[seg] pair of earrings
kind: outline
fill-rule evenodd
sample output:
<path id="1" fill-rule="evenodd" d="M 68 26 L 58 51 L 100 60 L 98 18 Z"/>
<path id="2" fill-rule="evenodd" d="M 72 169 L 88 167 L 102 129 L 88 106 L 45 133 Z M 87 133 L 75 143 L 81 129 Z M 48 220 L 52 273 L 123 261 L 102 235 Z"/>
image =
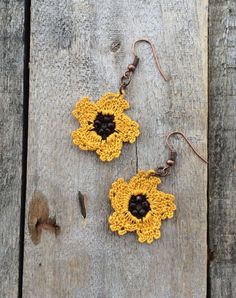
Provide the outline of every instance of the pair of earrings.
<path id="1" fill-rule="evenodd" d="M 108 219 L 111 230 L 121 235 L 131 232 L 136 232 L 138 236 L 138 242 L 142 242 L 152 243 L 154 239 L 160 238 L 160 231 L 161 221 L 172 217 L 176 208 L 173 195 L 164 193 L 156 188 L 161 182 L 160 177 L 164 177 L 170 173 L 170 169 L 175 163 L 177 154 L 173 147 L 169 141 L 170 137 L 176 134 L 181 135 L 199 158 L 207 163 L 207 161 L 199 155 L 190 142 L 182 132 L 175 131 L 168 135 L 166 141 L 169 151 L 169 158 L 166 162 L 165 166 L 159 167 L 155 170 L 144 171 L 140 171 L 127 182 L 122 178 L 115 181 L 110 189 L 109 196 L 114 213 Z M 118 93 L 107 93 L 95 103 L 90 101 L 88 97 L 83 97 L 76 105 L 75 109 L 72 113 L 75 118 L 80 122 L 81 127 L 72 132 L 73 143 L 78 146 L 83 150 L 96 151 L 102 161 L 110 161 L 120 156 L 123 142 L 133 143 L 140 134 L 138 123 L 134 121 L 123 112 L 129 108 L 129 104 L 125 98 L 125 91 L 131 80 L 139 61 L 139 59 L 135 52 L 135 47 L 138 42 L 147 42 L 151 47 L 156 65 L 161 75 L 165 81 L 170 80 L 161 69 L 158 57 L 154 45 L 147 39 L 139 39 L 134 42 L 132 51 L 134 56 L 133 63 L 128 65 L 126 72 L 121 78 L 120 88 Z"/>

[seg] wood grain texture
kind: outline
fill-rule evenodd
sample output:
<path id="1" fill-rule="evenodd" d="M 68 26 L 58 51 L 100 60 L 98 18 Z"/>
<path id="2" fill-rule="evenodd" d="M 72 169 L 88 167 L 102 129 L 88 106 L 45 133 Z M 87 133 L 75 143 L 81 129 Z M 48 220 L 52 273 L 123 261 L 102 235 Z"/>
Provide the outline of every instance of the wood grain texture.
<path id="1" fill-rule="evenodd" d="M 17 297 L 18 283 L 19 236 L 20 224 L 21 180 L 22 146 L 23 82 L 23 65 L 24 61 L 23 56 L 23 33 L 24 11 L 24 1 L 4 0 L 0 2 L 0 119 L 0 177 L 0 225 L 1 229 L 0 240 L 0 297 Z"/>
<path id="2" fill-rule="evenodd" d="M 209 247 L 213 258 L 210 263 L 209 272 L 209 289 L 211 297 L 224 298 L 236 297 L 236 228 L 235 189 L 236 182 L 235 177 L 236 156 L 235 152 L 236 144 L 236 44 L 236 2 L 233 0 L 228 1 L 211 1 L 209 20 L 209 79 L 210 83 L 209 88 L 210 107 L 209 120 L 209 157 L 210 161 L 209 176 Z"/>
<path id="3" fill-rule="evenodd" d="M 165 136 L 169 131 L 177 129 L 184 131 L 203 154 L 207 153 L 207 1 L 184 0 L 138 1 L 53 0 L 49 1 L 32 0 L 31 64 L 29 124 L 27 210 L 34 191 L 41 191 L 47 199 L 51 216 L 55 215 L 57 224 L 61 226 L 61 234 L 57 238 L 43 230 L 40 243 L 36 246 L 32 243 L 26 228 L 24 268 L 24 297 L 176 297 L 206 297 L 206 256 L 207 204 L 206 189 L 207 185 L 206 166 L 192 154 L 189 148 L 182 141 L 174 142 L 179 153 L 177 164 L 171 177 L 163 179 L 162 189 L 175 195 L 178 210 L 174 219 L 163 223 L 161 240 L 149 245 L 138 243 L 134 234 L 119 237 L 108 230 L 107 218 L 111 211 L 108 199 L 108 192 L 112 182 L 119 177 L 129 178 L 135 174 L 137 169 L 149 169 L 163 163 L 167 155 L 164 145 Z M 72 145 L 70 133 L 79 125 L 70 114 L 78 98 L 88 94 L 94 101 L 107 91 L 118 91 L 119 79 L 132 59 L 130 49 L 134 40 L 141 37 L 150 37 L 157 46 L 163 69 L 173 77 L 171 83 L 165 83 L 157 72 L 148 45 L 140 45 L 137 50 L 141 58 L 139 66 L 127 94 L 131 107 L 129 114 L 140 123 L 142 133 L 136 144 L 126 145 L 120 158 L 110 163 L 102 163 L 94 153 L 83 152 Z M 78 190 L 88 195 L 86 220 L 81 216 L 77 197 Z"/>

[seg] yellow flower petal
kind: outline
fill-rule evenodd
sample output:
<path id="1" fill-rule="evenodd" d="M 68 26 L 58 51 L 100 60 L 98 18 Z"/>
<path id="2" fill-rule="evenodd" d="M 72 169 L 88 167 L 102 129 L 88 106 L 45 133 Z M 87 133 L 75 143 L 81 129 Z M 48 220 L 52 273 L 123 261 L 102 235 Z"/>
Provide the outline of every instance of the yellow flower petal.
<path id="1" fill-rule="evenodd" d="M 142 243 L 146 241 L 149 245 L 150 244 L 152 243 L 154 239 L 159 239 L 161 234 L 160 231 L 160 229 L 153 226 L 151 227 L 144 227 L 139 230 L 137 230 L 138 240 L 138 241 Z"/>
<path id="2" fill-rule="evenodd" d="M 159 177 L 154 176 L 155 172 L 154 170 L 150 170 L 146 172 L 144 171 L 139 171 L 138 174 L 132 177 L 129 183 L 131 188 L 136 190 L 136 193 L 134 194 L 138 194 L 138 192 L 142 190 L 144 194 L 149 191 L 153 189 L 154 190 L 156 190 L 157 185 L 159 185 L 161 181 Z"/>
<path id="3" fill-rule="evenodd" d="M 139 135 L 140 134 L 139 127 L 138 123 L 130 119 L 131 118 L 124 114 L 119 114 L 115 116 L 116 129 L 122 137 L 122 141 L 124 142 L 128 142 L 133 143 Z"/>
<path id="4" fill-rule="evenodd" d="M 117 180 L 112 184 L 112 187 L 109 193 L 109 197 L 111 201 L 111 204 L 114 210 L 119 211 L 127 210 L 130 197 L 130 191 L 128 183 L 123 180 L 122 178 Z"/>
<path id="5" fill-rule="evenodd" d="M 89 123 L 87 122 L 91 122 L 92 123 L 96 117 L 97 113 L 97 109 L 96 104 L 90 101 L 88 97 L 84 97 L 79 101 L 77 102 L 75 110 L 72 111 L 72 115 L 82 124 L 80 125 L 85 125 Z"/>
<path id="6" fill-rule="evenodd" d="M 98 135 L 93 131 L 88 130 L 86 127 L 82 127 L 72 132 L 72 136 L 73 142 L 74 144 L 79 146 L 81 150 L 97 150 L 99 147 L 101 143 L 101 137 Z"/>
<path id="7" fill-rule="evenodd" d="M 97 110 L 96 103 L 93 102 L 89 100 L 89 97 L 84 97 L 76 103 L 76 111 L 83 114 L 84 113 L 88 113 L 86 112 L 91 111 L 96 112 Z"/>
<path id="8" fill-rule="evenodd" d="M 121 152 L 122 145 L 122 141 L 117 133 L 112 133 L 106 140 L 102 140 L 96 152 L 99 155 L 101 160 L 104 161 L 110 161 L 115 158 L 118 158 Z"/>
<path id="9" fill-rule="evenodd" d="M 107 112 L 111 112 L 112 111 L 114 115 L 117 111 L 118 112 L 122 113 L 124 110 L 129 108 L 129 104 L 125 99 L 123 94 L 117 93 L 107 93 L 98 100 L 96 104 L 97 108 L 102 112 L 106 114 Z"/>
<path id="10" fill-rule="evenodd" d="M 120 235 L 124 234 L 127 232 L 131 232 L 136 231 L 139 226 L 140 222 L 141 221 L 134 217 L 133 217 L 130 212 L 121 213 L 117 212 L 114 212 L 109 218 L 108 220 L 110 225 L 110 229 L 115 232 L 116 230 L 119 234 Z"/>

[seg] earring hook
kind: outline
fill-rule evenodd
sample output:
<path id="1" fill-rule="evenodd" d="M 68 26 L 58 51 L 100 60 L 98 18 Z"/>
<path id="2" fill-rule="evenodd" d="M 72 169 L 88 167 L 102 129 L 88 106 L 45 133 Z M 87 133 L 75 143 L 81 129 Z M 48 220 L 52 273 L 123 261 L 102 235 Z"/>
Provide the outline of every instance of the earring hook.
<path id="1" fill-rule="evenodd" d="M 187 143 L 194 153 L 199 158 L 204 162 L 207 164 L 208 164 L 208 161 L 200 155 L 194 147 L 193 145 L 186 136 L 183 132 L 178 131 L 174 131 L 169 134 L 168 135 L 166 139 L 166 144 L 168 147 L 171 153 L 172 152 L 176 152 L 172 144 L 170 144 L 170 140 L 171 136 L 175 135 L 179 135 L 183 137 L 183 138 Z"/>
<path id="2" fill-rule="evenodd" d="M 158 56 L 157 51 L 155 46 L 150 40 L 145 38 L 143 38 L 136 40 L 133 44 L 132 48 L 132 52 L 135 58 L 136 57 L 137 57 L 135 50 L 136 45 L 140 42 L 145 42 L 149 44 L 151 48 L 153 54 L 154 60 L 158 70 L 165 81 L 169 81 L 171 78 L 165 75 L 166 74 L 162 71 Z"/>
<path id="3" fill-rule="evenodd" d="M 165 142 L 168 147 L 169 151 L 169 157 L 167 161 L 165 166 L 161 166 L 156 169 L 156 171 L 155 175 L 157 176 L 164 177 L 170 174 L 170 169 L 175 163 L 177 155 L 177 153 L 174 148 L 172 144 L 170 142 L 170 138 L 174 135 L 178 135 L 182 136 L 184 140 L 185 140 L 192 150 L 204 163 L 208 164 L 208 161 L 200 155 L 189 140 L 185 135 L 183 132 L 177 131 L 175 131 L 168 134 Z"/>
<path id="4" fill-rule="evenodd" d="M 157 51 L 154 45 L 150 40 L 145 38 L 142 38 L 137 40 L 133 43 L 131 51 L 132 51 L 134 58 L 133 63 L 129 64 L 126 71 L 125 72 L 121 78 L 120 83 L 120 94 L 123 94 L 130 83 L 133 75 L 137 66 L 139 62 L 139 59 L 137 55 L 136 56 L 135 48 L 138 42 L 146 42 L 150 45 L 153 55 L 156 66 L 159 71 L 161 75 L 165 81 L 169 81 L 171 78 L 172 77 L 167 77 L 163 71 L 162 71 L 157 53 Z"/>

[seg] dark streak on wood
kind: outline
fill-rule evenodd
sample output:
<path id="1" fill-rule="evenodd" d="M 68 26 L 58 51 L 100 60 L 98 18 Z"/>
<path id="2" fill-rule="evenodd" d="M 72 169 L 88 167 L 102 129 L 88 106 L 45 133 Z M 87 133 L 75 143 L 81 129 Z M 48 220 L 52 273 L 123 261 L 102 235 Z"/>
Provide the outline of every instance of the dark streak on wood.
<path id="1" fill-rule="evenodd" d="M 0 224 L 1 228 L 0 239 L 0 297 L 17 297 L 18 293 L 18 281 L 19 249 L 20 215 L 21 202 L 22 148 L 23 103 L 23 56 L 24 46 L 22 37 L 24 25 L 24 1 L 10 0 L 2 0 L 0 3 L 0 141 L 0 219 Z"/>
<path id="2" fill-rule="evenodd" d="M 85 201 L 85 197 L 79 190 L 78 194 L 79 204 L 80 202 L 81 213 L 84 218 L 86 218 L 86 210 Z"/>
<path id="3" fill-rule="evenodd" d="M 209 223 L 209 250 L 214 252 L 214 257 L 209 264 L 208 289 L 209 297 L 226 298 L 236 297 L 236 227 L 235 188 L 235 166 L 236 156 L 235 151 L 236 129 L 236 25 L 236 4 L 235 0 L 224 1 L 210 0 L 209 19 L 209 116 Z"/>

